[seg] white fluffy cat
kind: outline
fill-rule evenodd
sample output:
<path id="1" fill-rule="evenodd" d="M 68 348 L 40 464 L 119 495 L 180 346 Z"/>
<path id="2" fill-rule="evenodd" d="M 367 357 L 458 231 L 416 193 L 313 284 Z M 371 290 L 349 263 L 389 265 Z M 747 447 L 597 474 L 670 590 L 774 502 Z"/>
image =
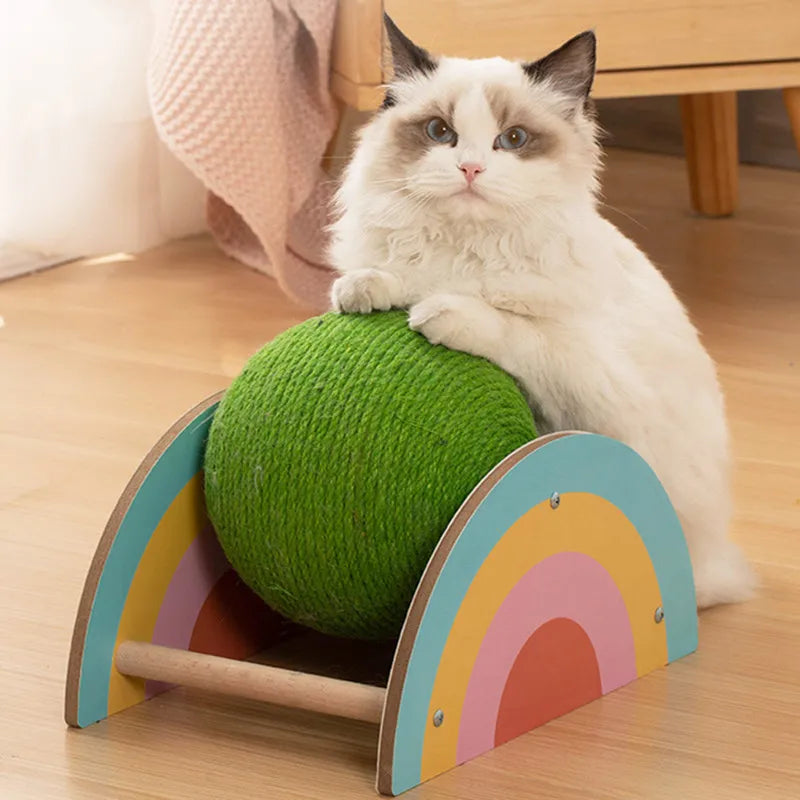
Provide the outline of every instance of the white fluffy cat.
<path id="1" fill-rule="evenodd" d="M 576 428 L 615 437 L 638 451 L 659 475 L 679 514 L 690 547 L 699 606 L 744 599 L 750 592 L 755 578 L 739 550 L 727 537 L 730 514 L 728 435 L 723 400 L 713 363 L 671 287 L 641 251 L 598 213 L 596 199 L 600 154 L 588 97 L 595 70 L 595 36 L 584 32 L 539 61 L 521 65 L 500 58 L 476 60 L 435 58 L 406 38 L 387 17 L 394 72 L 383 108 L 364 128 L 338 195 L 339 218 L 333 226 L 332 263 L 341 274 L 332 287 L 332 303 L 339 311 L 364 313 L 394 307 L 409 308 L 410 326 L 435 343 L 490 359 L 517 379 L 529 397 L 541 432 Z"/>

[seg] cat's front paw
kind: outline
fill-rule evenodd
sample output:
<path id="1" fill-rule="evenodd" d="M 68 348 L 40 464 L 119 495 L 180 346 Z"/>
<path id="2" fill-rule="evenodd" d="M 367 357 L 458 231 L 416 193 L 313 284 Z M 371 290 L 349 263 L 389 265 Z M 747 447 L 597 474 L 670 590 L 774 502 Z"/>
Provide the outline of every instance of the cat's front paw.
<path id="1" fill-rule="evenodd" d="M 451 349 L 472 352 L 474 348 L 473 337 L 474 313 L 470 313 L 470 298 L 457 295 L 439 294 L 428 297 L 411 307 L 409 315 L 409 327 L 425 336 L 432 345 L 441 344 Z"/>
<path id="2" fill-rule="evenodd" d="M 387 310 L 398 304 L 400 283 L 395 275 L 375 269 L 363 269 L 344 274 L 334 282 L 331 291 L 331 299 L 334 310 L 347 313 L 368 313 L 374 310 Z"/>

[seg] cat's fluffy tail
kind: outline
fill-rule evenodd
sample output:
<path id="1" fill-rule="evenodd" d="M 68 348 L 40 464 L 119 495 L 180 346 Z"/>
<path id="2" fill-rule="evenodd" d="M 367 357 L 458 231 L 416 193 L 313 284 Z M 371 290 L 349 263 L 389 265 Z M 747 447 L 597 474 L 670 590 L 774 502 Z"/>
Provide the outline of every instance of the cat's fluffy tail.
<path id="1" fill-rule="evenodd" d="M 758 584 L 758 577 L 737 545 L 727 540 L 716 543 L 713 552 L 704 552 L 703 557 L 695 560 L 694 573 L 698 608 L 704 608 L 719 604 L 740 602 L 751 598 Z"/>

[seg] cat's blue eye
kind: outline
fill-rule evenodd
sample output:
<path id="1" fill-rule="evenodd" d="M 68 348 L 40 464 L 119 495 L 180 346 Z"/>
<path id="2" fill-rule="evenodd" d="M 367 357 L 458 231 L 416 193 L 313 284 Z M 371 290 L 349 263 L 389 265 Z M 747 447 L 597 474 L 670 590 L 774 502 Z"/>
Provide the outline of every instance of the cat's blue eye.
<path id="1" fill-rule="evenodd" d="M 439 117 L 434 117 L 427 122 L 425 130 L 429 138 L 438 143 L 447 144 L 454 144 L 457 140 L 457 136 L 454 130 L 450 128 L 444 120 Z"/>
<path id="2" fill-rule="evenodd" d="M 514 150 L 518 149 L 526 143 L 529 137 L 527 131 L 520 127 L 514 126 L 501 133 L 496 139 L 494 143 L 494 149 Z"/>

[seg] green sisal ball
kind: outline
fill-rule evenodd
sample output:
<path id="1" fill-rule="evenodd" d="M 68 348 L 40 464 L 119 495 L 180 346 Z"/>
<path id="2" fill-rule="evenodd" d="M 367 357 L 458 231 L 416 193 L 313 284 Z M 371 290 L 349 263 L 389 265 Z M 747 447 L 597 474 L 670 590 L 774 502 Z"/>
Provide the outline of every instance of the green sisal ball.
<path id="1" fill-rule="evenodd" d="M 423 569 L 448 522 L 471 491 L 500 460 L 536 435 L 532 414 L 514 381 L 490 362 L 431 344 L 408 328 L 405 312 L 388 312 L 364 316 L 327 314 L 307 321 L 285 332 L 254 355 L 224 395 L 211 427 L 205 458 L 205 488 L 209 514 L 225 553 L 244 581 L 273 608 L 292 620 L 332 635 L 373 639 L 397 636 Z"/>

